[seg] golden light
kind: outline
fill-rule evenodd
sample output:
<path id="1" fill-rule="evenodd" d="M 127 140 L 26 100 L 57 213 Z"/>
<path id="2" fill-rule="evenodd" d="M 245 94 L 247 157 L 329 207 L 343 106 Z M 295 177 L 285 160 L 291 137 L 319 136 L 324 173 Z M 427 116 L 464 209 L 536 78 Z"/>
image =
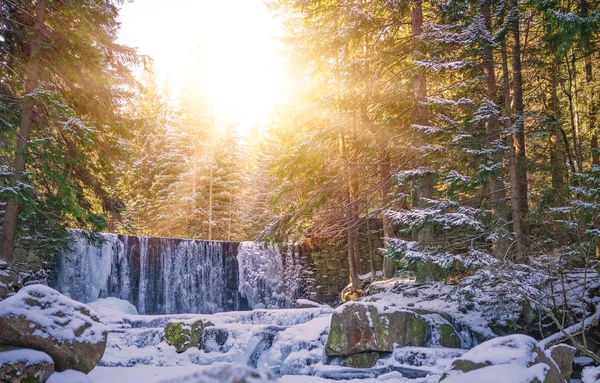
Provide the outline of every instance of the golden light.
<path id="1" fill-rule="evenodd" d="M 253 127 L 259 125 L 267 120 L 272 108 L 281 101 L 285 93 L 286 78 L 281 59 L 277 53 L 279 25 L 273 19 L 262 0 L 199 1 L 189 0 L 137 0 L 132 3 L 125 3 L 120 13 L 122 25 L 119 42 L 139 48 L 140 53 L 153 57 L 157 74 L 160 82 L 166 81 L 174 100 L 186 80 L 185 75 L 197 58 L 198 47 L 202 46 L 206 79 L 206 89 L 200 90 L 206 93 L 214 105 L 218 119 L 235 123 L 240 134 L 245 135 Z"/>

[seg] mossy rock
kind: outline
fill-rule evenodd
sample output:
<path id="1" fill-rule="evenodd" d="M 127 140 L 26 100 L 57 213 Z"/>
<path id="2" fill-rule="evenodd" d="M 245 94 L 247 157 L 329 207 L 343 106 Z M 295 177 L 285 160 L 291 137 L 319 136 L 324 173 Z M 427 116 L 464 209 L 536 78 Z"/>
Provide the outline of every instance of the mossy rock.
<path id="1" fill-rule="evenodd" d="M 417 346 L 425 346 L 430 336 L 430 326 L 426 319 L 411 311 L 369 302 L 349 302 L 337 308 L 333 314 L 325 352 L 328 356 L 349 355 L 374 351 L 379 352 L 392 352 L 394 347 Z"/>
<path id="2" fill-rule="evenodd" d="M 166 324 L 164 332 L 167 343 L 176 348 L 177 353 L 181 353 L 192 347 L 203 348 L 203 330 L 207 327 L 215 325 L 211 322 L 199 319 L 201 320 L 189 321 L 170 321 Z"/>
<path id="3" fill-rule="evenodd" d="M 342 357 L 340 364 L 347 367 L 358 368 L 370 368 L 374 367 L 381 356 L 381 353 L 377 352 L 367 352 L 363 353 L 360 353 L 344 357 Z"/>
<path id="4" fill-rule="evenodd" d="M 440 336 L 440 340 L 439 342 L 441 346 L 451 348 L 461 348 L 461 341 L 460 337 L 455 329 L 452 325 L 448 323 L 449 324 L 441 324 L 437 326 Z"/>
<path id="5" fill-rule="evenodd" d="M 7 351 L 0 351 L 0 383 L 44 383 L 55 370 L 54 364 L 50 356 L 40 351 L 21 349 L 15 349 Z"/>

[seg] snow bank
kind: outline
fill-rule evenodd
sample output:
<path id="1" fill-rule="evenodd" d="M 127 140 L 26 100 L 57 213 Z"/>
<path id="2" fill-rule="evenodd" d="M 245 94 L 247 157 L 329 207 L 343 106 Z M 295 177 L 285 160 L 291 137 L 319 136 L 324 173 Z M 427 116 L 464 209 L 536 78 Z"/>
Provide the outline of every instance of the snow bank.
<path id="1" fill-rule="evenodd" d="M 62 372 L 56 372 L 49 377 L 46 383 L 94 383 L 90 377 L 83 373 L 79 371 L 71 370 L 67 370 Z"/>
<path id="2" fill-rule="evenodd" d="M 163 383 L 213 383 L 217 382 L 222 383 L 236 383 L 240 382 L 251 383 L 264 383 L 271 382 L 275 383 L 277 381 L 268 372 L 254 369 L 242 364 L 234 364 L 216 363 L 190 375 L 165 381 Z"/>
<path id="3" fill-rule="evenodd" d="M 529 367 L 511 364 L 497 365 L 487 367 L 468 372 L 463 374 L 451 376 L 443 381 L 443 383 L 528 383 L 534 381 L 538 381 L 543 382 L 550 367 L 545 364 L 540 363 Z"/>
<path id="4" fill-rule="evenodd" d="M 583 370 L 582 375 L 581 383 L 597 383 L 600 379 L 600 367 L 587 367 Z"/>
<path id="5" fill-rule="evenodd" d="M 113 297 L 106 298 L 100 298 L 94 301 L 86 304 L 86 305 L 96 311 L 99 315 L 103 317 L 128 315 L 138 315 L 138 311 L 134 305 L 127 301 Z"/>

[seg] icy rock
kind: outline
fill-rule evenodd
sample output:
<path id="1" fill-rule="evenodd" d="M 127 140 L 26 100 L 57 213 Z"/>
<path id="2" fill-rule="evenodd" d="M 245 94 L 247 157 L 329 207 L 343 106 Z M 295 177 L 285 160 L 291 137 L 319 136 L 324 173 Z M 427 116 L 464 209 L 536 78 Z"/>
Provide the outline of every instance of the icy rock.
<path id="1" fill-rule="evenodd" d="M 485 377 L 494 377 L 496 382 L 551 383 L 564 383 L 565 381 L 555 362 L 546 356 L 535 339 L 525 335 L 511 335 L 490 340 L 479 345 L 467 352 L 460 358 L 455 360 L 441 378 L 440 382 L 448 383 L 459 382 L 486 382 Z"/>
<path id="2" fill-rule="evenodd" d="M 165 327 L 165 339 L 169 345 L 174 346 L 177 352 L 181 353 L 192 347 L 203 348 L 203 330 L 207 327 L 215 325 L 211 322 L 200 319 L 196 320 L 179 321 L 173 320 L 168 322 Z"/>
<path id="3" fill-rule="evenodd" d="M 278 381 L 267 372 L 258 370 L 239 364 L 228 364 L 218 363 L 193 374 L 172 380 L 165 381 L 162 383 L 213 383 L 217 382 L 222 383 L 263 383 L 270 382 L 274 383 Z"/>
<path id="4" fill-rule="evenodd" d="M 263 353 L 267 352 L 272 346 L 274 342 L 276 335 L 284 328 L 273 326 L 269 326 L 259 333 L 260 341 L 259 341 L 251 354 L 248 359 L 248 366 L 257 367 L 259 360 Z"/>
<path id="5" fill-rule="evenodd" d="M 394 359 L 398 364 L 403 365 L 417 367 L 430 367 L 439 370 L 444 370 L 453 360 L 462 356 L 467 350 L 455 349 L 436 348 L 424 347 L 405 347 L 403 348 L 398 348 L 394 350 Z"/>
<path id="6" fill-rule="evenodd" d="M 569 381 L 573 372 L 573 364 L 576 351 L 574 347 L 564 344 L 559 344 L 554 346 L 547 350 L 546 354 L 550 356 L 554 361 L 562 374 L 562 375 L 565 380 Z"/>
<path id="7" fill-rule="evenodd" d="M 330 306 L 325 305 L 306 299 L 297 299 L 295 303 L 294 307 L 298 309 L 311 308 L 315 308 L 328 307 Z"/>
<path id="8" fill-rule="evenodd" d="M 50 356 L 43 352 L 27 349 L 15 349 L 7 351 L 0 351 L 0 382 L 5 383 L 45 382 L 50 375 L 54 373 L 54 364 Z"/>
<path id="9" fill-rule="evenodd" d="M 289 327 L 283 331 L 278 333 L 272 346 L 268 352 L 264 353 L 258 365 L 262 367 L 268 367 L 275 373 L 279 375 L 313 375 L 316 364 L 322 363 L 324 346 L 326 342 L 331 320 L 329 315 L 314 319 L 308 322 Z"/>
<path id="10" fill-rule="evenodd" d="M 127 331 L 122 335 L 121 340 L 124 345 L 139 348 L 149 347 L 156 346 L 161 343 L 164 339 L 164 329 L 158 328 L 150 328 L 146 329 L 142 328 L 143 329 L 131 329 Z"/>
<path id="11" fill-rule="evenodd" d="M 229 337 L 229 332 L 226 328 L 212 326 L 204 329 L 203 338 L 203 350 L 207 352 L 219 352 L 224 353 L 228 351 L 232 345 L 227 345 L 227 341 Z"/>
<path id="12" fill-rule="evenodd" d="M 107 339 L 107 329 L 87 306 L 66 297 L 51 288 L 41 285 L 32 285 L 22 289 L 15 295 L 0 302 L 0 345 L 29 348 L 46 352 L 53 360 L 57 371 L 73 369 L 87 373 L 93 369 L 104 355 Z"/>
<path id="13" fill-rule="evenodd" d="M 330 330 L 325 350 L 327 356 L 351 355 L 359 353 L 372 351 L 385 352 L 392 352 L 394 347 L 417 346 L 423 346 L 427 343 L 430 333 L 430 327 L 425 318 L 411 311 L 405 310 L 399 310 L 393 307 L 375 303 L 355 302 L 349 302 L 337 308 L 332 315 Z"/>
<path id="14" fill-rule="evenodd" d="M 438 345 L 449 348 L 461 348 L 461 339 L 458 333 L 454 327 L 450 322 L 451 318 L 449 315 L 434 313 L 435 312 L 427 313 L 423 310 L 416 310 L 414 311 L 424 316 L 429 322 L 431 327 L 432 339 L 434 345 Z"/>

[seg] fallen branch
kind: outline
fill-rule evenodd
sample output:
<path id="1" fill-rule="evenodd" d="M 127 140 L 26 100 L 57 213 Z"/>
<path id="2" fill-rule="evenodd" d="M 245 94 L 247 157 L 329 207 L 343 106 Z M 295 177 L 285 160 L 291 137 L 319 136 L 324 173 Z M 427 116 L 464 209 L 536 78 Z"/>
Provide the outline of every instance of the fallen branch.
<path id="1" fill-rule="evenodd" d="M 524 293 L 519 286 L 513 283 L 516 289 L 527 301 L 536 305 L 549 316 L 559 329 L 559 332 L 548 337 L 539 342 L 542 349 L 547 349 L 552 346 L 567 340 L 569 340 L 575 348 L 583 354 L 593 359 L 596 363 L 600 364 L 600 356 L 588 350 L 585 346 L 580 344 L 575 338 L 576 335 L 584 333 L 587 328 L 593 327 L 598 325 L 600 321 L 600 305 L 596 308 L 596 312 L 581 322 L 567 328 L 564 328 L 551 310 L 543 305 L 538 301 Z"/>

